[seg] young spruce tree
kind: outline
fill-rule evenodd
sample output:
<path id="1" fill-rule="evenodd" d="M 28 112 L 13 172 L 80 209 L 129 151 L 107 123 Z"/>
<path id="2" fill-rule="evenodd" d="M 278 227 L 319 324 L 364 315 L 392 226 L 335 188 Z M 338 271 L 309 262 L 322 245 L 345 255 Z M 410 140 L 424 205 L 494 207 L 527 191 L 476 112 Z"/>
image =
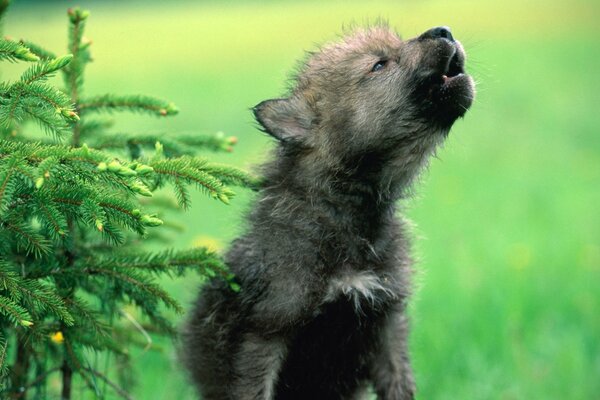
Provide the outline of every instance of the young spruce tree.
<path id="1" fill-rule="evenodd" d="M 162 211 L 167 203 L 152 194 L 159 188 L 171 186 L 181 209 L 190 207 L 189 187 L 194 186 L 227 205 L 233 194 L 229 185 L 255 186 L 255 179 L 235 167 L 213 163 L 194 154 L 199 150 L 228 150 L 235 141 L 233 137 L 198 135 L 158 137 L 147 134 L 110 134 L 108 122 L 97 115 L 105 112 L 130 111 L 161 117 L 174 115 L 178 111 L 172 103 L 142 95 L 127 96 L 115 94 L 89 95 L 84 92 L 84 71 L 90 60 L 90 43 L 83 36 L 89 12 L 75 8 L 68 10 L 69 26 L 68 54 L 59 57 L 37 45 L 23 40 L 0 39 L 0 61 L 29 63 L 19 80 L 0 84 L 0 398 L 47 398 L 59 395 L 63 399 L 71 399 L 74 388 L 82 386 L 99 398 L 109 389 L 122 398 L 130 398 L 125 386 L 115 381 L 107 366 L 96 368 L 88 356 L 95 352 L 113 355 L 108 359 L 121 364 L 127 361 L 128 347 L 144 341 L 139 338 L 149 334 L 172 334 L 175 330 L 163 312 L 168 309 L 180 310 L 180 305 L 155 282 L 159 276 L 180 276 L 191 270 L 207 277 L 219 275 L 230 281 L 233 290 L 239 289 L 217 255 L 203 247 L 182 251 L 145 252 L 140 247 L 141 238 L 150 239 L 163 222 L 158 215 L 145 210 Z M 34 140 L 26 131 L 26 121 L 36 121 L 48 136 Z M 56 89 L 47 82 L 57 72 L 64 76 L 64 88 Z M 4 16 L 9 0 L 0 0 L 0 18 Z M 59 382 L 59 394 L 49 388 L 50 381 Z M 125 310 L 130 303 L 138 308 L 134 316 Z"/>

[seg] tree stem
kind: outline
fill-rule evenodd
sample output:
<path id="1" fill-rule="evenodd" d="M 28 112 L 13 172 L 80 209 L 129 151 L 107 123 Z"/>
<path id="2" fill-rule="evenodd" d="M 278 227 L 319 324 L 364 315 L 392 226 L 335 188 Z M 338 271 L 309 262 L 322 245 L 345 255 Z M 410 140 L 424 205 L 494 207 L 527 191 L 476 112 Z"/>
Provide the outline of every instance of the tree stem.
<path id="1" fill-rule="evenodd" d="M 69 358 L 69 344 L 66 340 L 70 337 L 66 336 L 63 362 L 61 367 L 62 377 L 62 389 L 61 400 L 71 400 L 73 370 L 66 360 Z M 72 267 L 75 261 L 75 257 L 72 249 L 65 251 L 67 266 Z M 71 233 L 73 242 L 71 246 L 75 247 L 75 224 L 73 220 L 69 218 L 68 222 L 69 230 Z M 69 292 L 65 295 L 65 299 L 72 300 L 74 288 L 69 288 Z M 64 335 L 68 335 L 66 325 L 61 322 L 61 331 Z"/>
<path id="2" fill-rule="evenodd" d="M 62 376 L 62 389 L 61 400 L 69 400 L 71 399 L 73 371 L 67 362 L 65 357 L 61 368 Z"/>
<path id="3" fill-rule="evenodd" d="M 13 369 L 12 388 L 11 399 L 26 399 L 27 389 L 27 380 L 30 364 L 30 358 L 29 349 L 26 344 L 23 336 L 19 335 L 17 340 L 16 359 Z"/>
<path id="4" fill-rule="evenodd" d="M 75 64 L 80 62 L 79 58 L 80 42 L 79 38 L 80 20 L 74 23 L 73 43 L 71 43 L 71 52 L 73 56 L 72 64 L 68 70 L 71 91 L 70 95 L 72 101 L 76 108 L 76 112 L 79 113 L 78 105 L 79 101 L 79 97 L 77 79 L 77 68 L 75 68 Z M 61 400 L 71 400 L 73 371 L 67 361 L 68 355 L 66 354 L 67 350 L 65 345 L 65 354 L 61 368 L 62 374 L 62 389 Z M 74 250 L 76 245 L 75 242 L 77 234 L 75 224 L 72 218 L 68 218 L 68 223 L 69 231 L 73 241 L 72 248 L 66 252 L 67 264 L 72 267 L 75 261 Z M 73 133 L 71 143 L 72 147 L 80 147 L 80 121 L 76 121 L 71 128 Z M 72 299 L 73 292 L 71 291 L 65 298 Z M 65 326 L 61 324 L 63 334 L 66 334 Z"/>

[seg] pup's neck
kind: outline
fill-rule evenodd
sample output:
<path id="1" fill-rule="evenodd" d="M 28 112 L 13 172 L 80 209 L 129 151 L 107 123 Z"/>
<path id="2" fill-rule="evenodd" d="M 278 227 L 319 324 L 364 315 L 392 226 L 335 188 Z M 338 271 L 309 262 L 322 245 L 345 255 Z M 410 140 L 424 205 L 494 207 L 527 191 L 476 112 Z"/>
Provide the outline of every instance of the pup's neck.
<path id="1" fill-rule="evenodd" d="M 386 228 L 393 219 L 396 202 L 402 189 L 390 189 L 391 182 L 386 182 L 387 177 L 381 175 L 380 168 L 386 169 L 388 165 L 377 165 L 376 160 L 365 157 L 357 162 L 352 168 L 341 168 L 319 162 L 309 157 L 294 155 L 282 155 L 265 167 L 266 183 L 259 202 L 259 214 L 268 213 L 271 217 L 284 219 L 292 217 L 295 221 L 312 221 L 330 229 L 353 232 L 367 239 L 373 239 L 380 236 L 381 230 Z"/>

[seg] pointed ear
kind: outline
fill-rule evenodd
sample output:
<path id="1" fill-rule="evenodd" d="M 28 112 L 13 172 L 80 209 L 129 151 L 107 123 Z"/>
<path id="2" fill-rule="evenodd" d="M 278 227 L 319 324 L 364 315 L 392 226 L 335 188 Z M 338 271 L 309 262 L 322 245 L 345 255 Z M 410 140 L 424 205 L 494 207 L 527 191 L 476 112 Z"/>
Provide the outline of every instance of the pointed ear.
<path id="1" fill-rule="evenodd" d="M 297 97 L 282 99 L 275 99 L 263 101 L 253 108 L 253 110 L 256 120 L 261 124 L 265 131 L 277 139 L 283 142 L 296 141 L 302 141 L 307 135 L 311 127 L 314 115 L 312 111 L 304 99 Z"/>

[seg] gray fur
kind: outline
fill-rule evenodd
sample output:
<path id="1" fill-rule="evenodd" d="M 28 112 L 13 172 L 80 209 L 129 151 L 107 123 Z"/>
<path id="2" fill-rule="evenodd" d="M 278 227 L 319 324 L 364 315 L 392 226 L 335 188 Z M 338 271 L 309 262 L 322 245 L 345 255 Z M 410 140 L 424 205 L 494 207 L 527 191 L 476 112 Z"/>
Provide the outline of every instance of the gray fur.
<path id="1" fill-rule="evenodd" d="M 288 97 L 260 103 L 253 111 L 264 130 L 279 141 L 275 158 L 263 167 L 265 182 L 251 215 L 246 233 L 232 243 L 225 260 L 242 286 L 237 294 L 220 281 L 215 280 L 203 288 L 183 334 L 183 358 L 204 400 L 251 399 L 362 399 L 369 384 L 382 400 L 412 400 L 415 390 L 407 347 L 408 328 L 405 311 L 410 289 L 411 258 L 404 223 L 395 218 L 396 202 L 408 193 L 411 183 L 446 136 L 453 122 L 469 108 L 475 91 L 470 76 L 461 73 L 465 55 L 459 43 L 425 34 L 405 42 L 385 26 L 359 30 L 311 55 L 298 74 L 295 86 Z M 388 60 L 379 70 L 373 65 Z"/>

